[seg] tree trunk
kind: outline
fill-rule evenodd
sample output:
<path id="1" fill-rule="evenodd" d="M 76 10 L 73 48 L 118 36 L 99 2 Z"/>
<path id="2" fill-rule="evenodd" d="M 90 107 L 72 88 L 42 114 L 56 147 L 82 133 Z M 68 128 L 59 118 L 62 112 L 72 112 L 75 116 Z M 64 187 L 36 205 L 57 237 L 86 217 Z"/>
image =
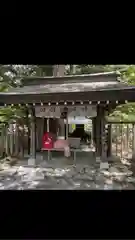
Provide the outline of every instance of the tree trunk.
<path id="1" fill-rule="evenodd" d="M 54 65 L 53 74 L 53 76 L 56 76 L 54 77 L 58 76 L 58 77 L 66 75 L 65 74 L 65 65 Z"/>
<path id="2" fill-rule="evenodd" d="M 75 66 L 76 65 L 70 65 L 70 72 L 71 76 L 73 73 L 74 75 L 76 71 Z"/>
<path id="3" fill-rule="evenodd" d="M 58 72 L 58 65 L 54 65 L 53 70 L 53 76 L 56 77 Z"/>

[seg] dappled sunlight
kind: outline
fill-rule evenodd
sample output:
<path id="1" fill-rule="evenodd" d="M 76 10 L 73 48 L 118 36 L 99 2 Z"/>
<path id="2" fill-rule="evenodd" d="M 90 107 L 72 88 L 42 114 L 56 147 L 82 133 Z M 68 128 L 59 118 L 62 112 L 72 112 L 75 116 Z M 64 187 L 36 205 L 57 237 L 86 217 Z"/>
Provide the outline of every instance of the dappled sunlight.
<path id="1" fill-rule="evenodd" d="M 133 172 L 129 168 L 129 167 L 119 162 L 120 163 L 116 163 L 110 164 L 108 169 L 100 169 L 100 164 L 92 164 L 86 165 L 80 164 L 72 165 L 68 166 L 66 165 L 62 167 L 51 166 L 41 167 L 36 167 L 22 166 L 24 165 L 11 167 L 0 172 L 0 189 L 11 190 L 15 189 L 19 190 L 42 189 L 40 190 L 49 189 L 65 189 L 69 190 L 73 189 L 77 189 L 84 190 L 82 189 L 95 190 L 107 190 L 120 189 L 118 190 L 127 189 L 134 189 L 135 183 L 135 178 Z"/>
<path id="2" fill-rule="evenodd" d="M 62 157 L 61 159 L 53 158 L 53 160 L 49 161 L 46 160 L 38 162 L 38 166 L 27 166 L 27 160 L 23 161 L 19 161 L 15 166 L 10 167 L 7 163 L 4 170 L 0 171 L 0 189 L 11 190 L 15 189 L 20 190 L 28 190 L 33 189 L 38 190 L 53 189 L 64 190 L 62 189 L 73 190 L 78 190 L 76 189 L 85 190 L 107 190 L 120 189 L 118 190 L 127 189 L 135 189 L 135 180 L 133 172 L 132 172 L 129 164 L 126 164 L 126 159 L 125 161 L 116 157 L 111 159 L 112 161 L 108 162 L 108 169 L 100 169 L 100 163 L 96 163 L 92 158 L 85 162 L 85 157 L 83 161 L 78 159 L 75 163 Z"/>
<path id="3" fill-rule="evenodd" d="M 128 166 L 131 166 L 131 162 L 129 160 L 125 159 L 120 159 L 121 163 Z"/>

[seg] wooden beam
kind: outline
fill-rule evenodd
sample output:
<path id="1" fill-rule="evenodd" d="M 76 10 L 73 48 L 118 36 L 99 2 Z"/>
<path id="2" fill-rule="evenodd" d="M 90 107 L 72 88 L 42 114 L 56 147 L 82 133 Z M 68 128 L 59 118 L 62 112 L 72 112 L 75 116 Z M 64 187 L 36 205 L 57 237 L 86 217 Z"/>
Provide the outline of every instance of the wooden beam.
<path id="1" fill-rule="evenodd" d="M 107 100 L 116 103 L 116 100 L 118 100 L 118 104 L 122 103 L 122 105 L 125 101 L 125 97 L 129 102 L 134 102 L 135 100 L 135 87 L 134 89 L 128 88 L 130 89 L 118 89 L 95 91 L 75 92 L 66 92 L 42 93 L 38 93 L 34 94 L 30 93 L 24 93 L 20 94 L 18 93 L 14 94 L 2 93 L 0 95 L 0 105 L 3 106 L 3 104 L 11 104 L 11 103 L 16 104 L 23 103 L 21 104 L 33 103 L 50 102 L 73 101 L 100 101 L 105 103 Z"/>

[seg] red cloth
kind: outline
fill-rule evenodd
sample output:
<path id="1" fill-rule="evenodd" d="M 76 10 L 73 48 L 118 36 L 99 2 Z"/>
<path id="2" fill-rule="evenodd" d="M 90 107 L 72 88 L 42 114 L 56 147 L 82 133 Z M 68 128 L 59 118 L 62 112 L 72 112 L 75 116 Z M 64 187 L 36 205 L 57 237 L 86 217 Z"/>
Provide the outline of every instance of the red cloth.
<path id="1" fill-rule="evenodd" d="M 43 135 L 42 144 L 42 148 L 48 149 L 52 149 L 53 147 L 53 143 L 54 143 L 53 139 L 53 135 L 51 133 L 47 132 Z"/>

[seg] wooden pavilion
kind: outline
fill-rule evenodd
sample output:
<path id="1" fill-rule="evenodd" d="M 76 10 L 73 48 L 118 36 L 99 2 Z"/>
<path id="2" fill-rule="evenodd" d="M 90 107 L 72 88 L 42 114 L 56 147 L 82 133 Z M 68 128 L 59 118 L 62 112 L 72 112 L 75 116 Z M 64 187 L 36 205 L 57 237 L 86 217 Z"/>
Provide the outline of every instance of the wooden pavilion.
<path id="1" fill-rule="evenodd" d="M 117 105 L 122 104 L 129 102 L 134 102 L 135 98 L 135 86 L 130 86 L 124 83 L 120 79 L 120 75 L 115 72 L 106 72 L 108 73 L 103 73 L 83 75 L 69 75 L 62 77 L 29 77 L 21 79 L 21 86 L 16 88 L 11 88 L 8 92 L 0 93 L 0 106 L 15 105 L 23 105 L 27 106 L 29 112 L 30 122 L 30 157 L 33 161 L 33 164 L 35 164 L 36 154 L 36 119 L 35 110 L 37 106 L 58 106 L 62 107 L 81 106 L 95 106 L 97 111 L 97 115 L 93 119 L 93 129 L 94 137 L 96 145 L 96 155 L 102 159 L 106 159 L 111 154 L 110 149 L 110 133 L 109 128 L 106 128 L 105 114 L 113 110 Z"/>

